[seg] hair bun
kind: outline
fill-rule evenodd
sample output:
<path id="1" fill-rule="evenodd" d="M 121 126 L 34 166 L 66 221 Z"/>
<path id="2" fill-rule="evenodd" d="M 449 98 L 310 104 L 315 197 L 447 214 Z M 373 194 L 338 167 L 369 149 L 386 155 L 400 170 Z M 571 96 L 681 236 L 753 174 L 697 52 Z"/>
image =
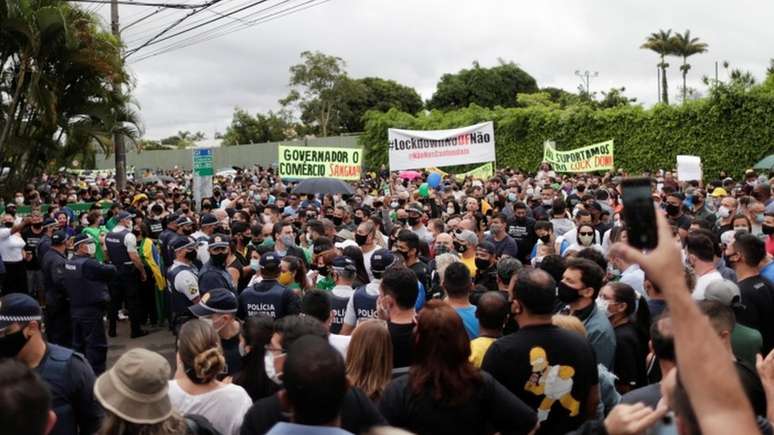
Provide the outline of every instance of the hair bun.
<path id="1" fill-rule="evenodd" d="M 225 359 L 220 349 L 216 347 L 215 348 L 211 348 L 197 355 L 194 360 L 194 367 L 193 367 L 197 377 L 205 383 L 209 382 L 222 372 L 225 367 Z"/>

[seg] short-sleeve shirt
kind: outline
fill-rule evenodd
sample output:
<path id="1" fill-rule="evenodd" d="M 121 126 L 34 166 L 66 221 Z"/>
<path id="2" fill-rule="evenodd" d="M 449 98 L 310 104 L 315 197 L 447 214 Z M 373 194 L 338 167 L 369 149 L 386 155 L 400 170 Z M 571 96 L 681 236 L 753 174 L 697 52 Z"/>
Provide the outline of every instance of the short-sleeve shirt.
<path id="1" fill-rule="evenodd" d="M 207 418 L 214 428 L 224 435 L 238 435 L 242 424 L 243 418 L 252 405 L 250 397 L 242 387 L 232 384 L 225 384 L 214 390 L 206 393 L 195 395 L 189 394 L 182 389 L 175 380 L 170 380 L 169 385 L 169 398 L 174 409 L 180 414 L 196 414 Z"/>
<path id="2" fill-rule="evenodd" d="M 463 323 L 463 325 L 470 340 L 477 338 L 479 335 L 479 328 L 480 330 L 479 322 L 476 316 L 476 311 L 477 307 L 474 305 L 468 305 L 470 306 L 459 308 L 455 308 L 455 310 L 460 317 Z"/>
<path id="3" fill-rule="evenodd" d="M 484 358 L 482 369 L 490 373 L 496 379 L 538 413 L 540 424 L 539 434 L 561 434 L 576 429 L 587 419 L 585 404 L 592 387 L 598 385 L 598 377 L 596 359 L 589 343 L 579 334 L 561 329 L 556 326 L 548 324 L 523 327 L 518 331 L 502 338 L 492 344 Z"/>
<path id="4" fill-rule="evenodd" d="M 515 258 L 517 258 L 518 254 L 518 246 L 515 240 L 511 236 L 506 234 L 506 236 L 501 240 L 497 241 L 492 235 L 488 236 L 486 240 L 494 244 L 495 248 L 495 256 L 499 258 L 505 255 Z"/>

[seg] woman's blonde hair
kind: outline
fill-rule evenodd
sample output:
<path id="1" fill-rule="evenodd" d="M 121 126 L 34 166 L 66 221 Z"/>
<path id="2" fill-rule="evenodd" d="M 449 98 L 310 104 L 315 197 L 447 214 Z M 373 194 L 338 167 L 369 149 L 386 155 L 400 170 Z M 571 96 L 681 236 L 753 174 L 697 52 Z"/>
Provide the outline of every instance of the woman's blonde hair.
<path id="1" fill-rule="evenodd" d="M 184 418 L 174 411 L 166 420 L 153 424 L 138 424 L 127 421 L 105 409 L 105 414 L 98 435 L 177 435 L 187 433 L 187 425 Z"/>
<path id="2" fill-rule="evenodd" d="M 581 321 L 577 317 L 569 315 L 556 314 L 552 316 L 552 323 L 562 329 L 572 331 L 581 334 L 584 338 L 588 335 L 585 327 Z"/>
<path id="3" fill-rule="evenodd" d="M 178 338 L 178 353 L 186 374 L 194 383 L 201 384 L 209 383 L 225 369 L 225 359 L 221 348 L 219 336 L 213 327 L 201 320 L 195 319 L 185 323 L 180 330 Z"/>
<path id="4" fill-rule="evenodd" d="M 390 382 L 392 374 L 393 352 L 391 337 L 385 320 L 369 319 L 359 324 L 354 331 L 347 351 L 346 366 L 347 373 L 350 383 L 364 391 L 371 400 L 379 400 L 386 385 Z"/>

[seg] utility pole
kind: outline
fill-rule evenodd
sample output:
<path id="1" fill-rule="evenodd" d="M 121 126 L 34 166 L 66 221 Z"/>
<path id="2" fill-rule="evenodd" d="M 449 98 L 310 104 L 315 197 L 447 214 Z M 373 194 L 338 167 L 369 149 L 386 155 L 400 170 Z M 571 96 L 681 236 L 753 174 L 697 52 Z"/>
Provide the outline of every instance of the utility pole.
<path id="1" fill-rule="evenodd" d="M 124 136 L 114 131 L 113 135 L 115 162 L 115 174 L 116 188 L 119 190 L 125 189 L 126 185 L 126 154 Z M 118 41 L 120 41 L 119 16 L 118 5 L 118 0 L 111 0 L 111 31 Z"/>

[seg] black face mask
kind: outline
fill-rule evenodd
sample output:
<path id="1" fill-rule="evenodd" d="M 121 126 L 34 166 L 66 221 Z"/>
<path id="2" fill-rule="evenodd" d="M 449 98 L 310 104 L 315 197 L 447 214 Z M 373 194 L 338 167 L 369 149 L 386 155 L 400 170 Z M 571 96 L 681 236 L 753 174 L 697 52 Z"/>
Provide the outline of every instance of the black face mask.
<path id="1" fill-rule="evenodd" d="M 550 234 L 542 236 L 540 236 L 537 238 L 540 240 L 545 244 L 548 244 L 550 241 Z"/>
<path id="2" fill-rule="evenodd" d="M 355 242 L 359 245 L 361 246 L 366 244 L 368 236 L 367 235 L 355 234 Z"/>
<path id="3" fill-rule="evenodd" d="M 262 244 L 264 240 L 263 239 L 259 239 L 253 238 L 251 243 L 252 243 L 253 246 L 257 246 Z"/>
<path id="4" fill-rule="evenodd" d="M 188 251 L 190 252 L 186 252 L 185 258 L 189 261 L 193 262 L 194 261 L 196 260 L 197 256 L 197 252 L 195 251 Z"/>
<path id="5" fill-rule="evenodd" d="M 27 344 L 28 338 L 24 336 L 22 328 L 19 331 L 0 337 L 0 358 L 15 358 L 25 345 Z"/>
<path id="6" fill-rule="evenodd" d="M 489 268 L 491 264 L 489 260 L 479 258 L 475 258 L 474 263 L 475 261 L 476 268 L 479 270 L 485 270 Z"/>
<path id="7" fill-rule="evenodd" d="M 335 216 L 331 218 L 331 219 L 334 224 L 334 225 L 338 226 L 342 224 L 343 220 L 341 217 L 335 217 Z"/>
<path id="8" fill-rule="evenodd" d="M 408 257 L 410 252 L 406 251 L 402 251 L 398 249 L 397 249 L 393 252 L 403 258 L 404 262 Z"/>
<path id="9" fill-rule="evenodd" d="M 42 224 L 38 223 L 31 225 L 34 230 L 40 230 L 42 228 Z"/>
<path id="10" fill-rule="evenodd" d="M 577 301 L 581 297 L 578 290 L 560 281 L 558 285 L 558 299 L 563 302 L 567 304 Z"/>
<path id="11" fill-rule="evenodd" d="M 774 234 L 774 226 L 763 224 L 761 227 L 761 229 L 762 233 L 766 235 L 770 235 Z"/>
<path id="12" fill-rule="evenodd" d="M 418 224 L 420 220 L 418 217 L 409 217 L 407 220 L 408 224 L 412 226 L 414 226 Z"/>
<path id="13" fill-rule="evenodd" d="M 183 228 L 182 231 L 185 235 L 191 235 L 193 233 L 193 229 L 191 228 Z"/>
<path id="14" fill-rule="evenodd" d="M 227 253 L 220 253 L 218 254 L 211 254 L 210 257 L 212 263 L 217 266 L 224 267 L 227 256 Z"/>
<path id="15" fill-rule="evenodd" d="M 328 276 L 330 272 L 330 270 L 328 266 L 314 266 L 314 270 L 316 270 L 317 271 L 319 275 L 326 276 Z"/>
<path id="16" fill-rule="evenodd" d="M 4 227 L 8 228 L 12 228 L 14 226 L 13 222 L 4 222 Z"/>
<path id="17" fill-rule="evenodd" d="M 675 216 L 679 214 L 680 208 L 681 207 L 671 204 L 667 204 L 666 206 L 666 210 L 667 214 L 671 216 Z"/>
<path id="18" fill-rule="evenodd" d="M 363 218 L 356 216 L 355 216 L 353 220 L 356 225 L 360 225 L 361 222 L 362 224 Z"/>
<path id="19" fill-rule="evenodd" d="M 463 244 L 459 243 L 455 241 L 453 243 L 456 251 L 460 253 L 464 253 L 467 249 L 467 246 Z"/>
<path id="20" fill-rule="evenodd" d="M 408 224 L 408 219 L 406 218 L 402 219 L 398 219 L 398 221 L 401 225 L 405 225 L 404 226 Z"/>

